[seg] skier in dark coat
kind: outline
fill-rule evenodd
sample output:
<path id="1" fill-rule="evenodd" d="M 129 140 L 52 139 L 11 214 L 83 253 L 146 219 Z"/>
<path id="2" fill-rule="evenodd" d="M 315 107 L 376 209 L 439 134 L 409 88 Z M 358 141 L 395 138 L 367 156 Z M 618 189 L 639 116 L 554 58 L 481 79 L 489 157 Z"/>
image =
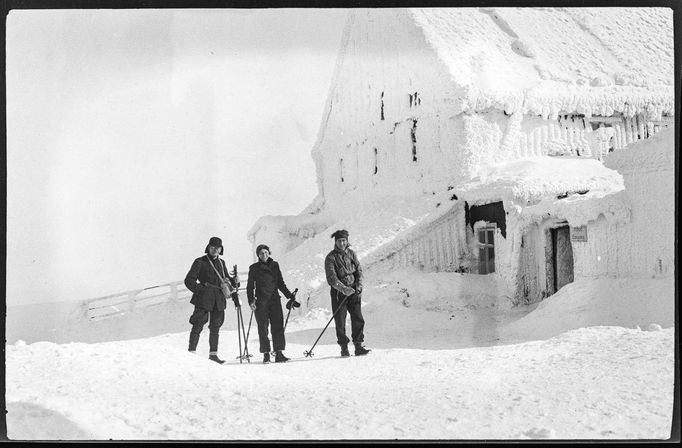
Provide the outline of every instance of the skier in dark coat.
<path id="1" fill-rule="evenodd" d="M 285 362 L 289 360 L 282 352 L 286 347 L 283 324 L 283 313 L 278 289 L 290 300 L 295 297 L 289 290 L 284 282 L 280 268 L 277 262 L 270 258 L 270 251 L 268 246 L 262 244 L 257 246 L 256 253 L 259 260 L 249 267 L 247 286 L 246 290 L 249 304 L 256 317 L 260 344 L 260 352 L 264 354 L 263 363 L 270 363 L 270 341 L 268 337 L 268 327 L 270 323 L 276 362 Z"/>
<path id="2" fill-rule="evenodd" d="M 352 334 L 352 339 L 355 349 L 355 356 L 368 354 L 370 350 L 363 347 L 364 337 L 364 321 L 361 311 L 362 269 L 355 252 L 348 247 L 348 232 L 344 230 L 338 230 L 331 235 L 335 240 L 335 248 L 325 257 L 325 270 L 327 282 L 331 287 L 330 291 L 332 308 L 332 312 L 336 313 L 334 317 L 337 337 L 337 342 L 341 347 L 341 356 L 345 357 L 350 356 L 348 349 L 349 340 L 345 333 L 346 313 L 350 314 Z M 345 303 L 341 307 L 341 302 L 348 297 Z"/>
<path id="3" fill-rule="evenodd" d="M 206 255 L 198 258 L 194 261 L 184 281 L 187 288 L 193 293 L 190 303 L 194 305 L 195 309 L 189 320 L 192 327 L 189 338 L 189 351 L 195 354 L 201 332 L 205 324 L 209 321 L 209 359 L 221 364 L 225 362 L 217 356 L 219 331 L 224 321 L 224 313 L 227 302 L 227 297 L 221 285 L 224 281 L 227 285 L 227 294 L 231 296 L 235 306 L 239 304 L 236 290 L 239 286 L 239 281 L 236 272 L 230 277 L 224 261 L 218 256 L 223 254 L 223 248 L 221 239 L 217 237 L 211 237 L 205 251 Z"/>

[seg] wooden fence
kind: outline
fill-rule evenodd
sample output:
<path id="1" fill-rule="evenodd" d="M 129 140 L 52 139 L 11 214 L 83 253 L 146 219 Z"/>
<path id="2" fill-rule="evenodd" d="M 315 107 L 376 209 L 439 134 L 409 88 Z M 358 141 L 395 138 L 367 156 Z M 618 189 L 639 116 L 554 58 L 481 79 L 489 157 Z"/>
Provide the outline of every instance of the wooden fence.
<path id="1" fill-rule="evenodd" d="M 186 302 L 191 298 L 192 292 L 187 289 L 182 280 L 169 283 L 138 289 L 86 300 L 82 302 L 82 309 L 84 317 L 89 320 L 99 320 L 131 313 L 138 309 L 168 303 Z M 243 280 L 238 291 L 245 291 L 247 272 L 239 272 L 239 278 Z"/>

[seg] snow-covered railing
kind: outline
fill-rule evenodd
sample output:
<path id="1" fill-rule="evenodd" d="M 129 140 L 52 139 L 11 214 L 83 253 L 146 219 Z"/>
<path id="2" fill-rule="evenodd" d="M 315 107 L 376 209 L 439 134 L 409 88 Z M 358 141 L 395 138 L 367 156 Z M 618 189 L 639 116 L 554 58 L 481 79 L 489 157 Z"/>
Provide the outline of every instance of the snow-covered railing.
<path id="1" fill-rule="evenodd" d="M 182 280 L 140 289 L 132 290 L 96 298 L 86 300 L 82 302 L 82 308 L 84 317 L 91 320 L 98 320 L 117 316 L 133 312 L 137 309 L 166 303 L 183 302 L 187 301 L 192 297 L 192 292 L 187 289 Z M 246 279 L 248 274 L 247 272 L 239 272 L 239 279 Z M 246 286 L 246 281 L 242 281 L 239 291 L 244 291 Z"/>

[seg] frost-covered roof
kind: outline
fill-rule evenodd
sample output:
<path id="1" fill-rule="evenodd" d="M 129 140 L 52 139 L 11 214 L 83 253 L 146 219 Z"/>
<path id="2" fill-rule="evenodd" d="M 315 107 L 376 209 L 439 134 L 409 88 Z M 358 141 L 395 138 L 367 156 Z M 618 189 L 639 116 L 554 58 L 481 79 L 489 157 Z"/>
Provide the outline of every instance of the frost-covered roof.
<path id="1" fill-rule="evenodd" d="M 632 143 L 626 147 L 609 154 L 605 160 L 605 166 L 620 172 L 647 170 L 645 171 L 673 170 L 675 165 L 675 151 L 674 130 L 672 127 L 659 132 L 650 138 Z"/>
<path id="2" fill-rule="evenodd" d="M 664 113 L 672 115 L 674 110 L 674 62 L 672 10 L 667 8 L 443 8 L 411 9 L 410 13 L 430 44 L 449 71 L 453 80 L 468 91 L 460 106 L 464 110 L 479 110 L 489 107 L 553 117 L 561 111 L 607 116 L 619 111 L 629 116 L 645 108 L 654 118 Z"/>

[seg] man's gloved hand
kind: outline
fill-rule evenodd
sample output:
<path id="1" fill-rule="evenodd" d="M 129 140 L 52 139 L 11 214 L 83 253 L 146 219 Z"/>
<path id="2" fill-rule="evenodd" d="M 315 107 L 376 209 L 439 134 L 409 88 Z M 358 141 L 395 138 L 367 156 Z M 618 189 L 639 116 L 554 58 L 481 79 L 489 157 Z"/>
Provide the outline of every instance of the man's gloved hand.
<path id="1" fill-rule="evenodd" d="M 357 284 L 355 287 L 355 290 L 357 294 L 361 294 L 363 289 L 363 286 L 361 284 Z"/>
<path id="2" fill-rule="evenodd" d="M 239 297 L 237 292 L 236 291 L 231 294 L 231 297 L 235 305 L 235 307 L 239 307 L 240 306 L 240 302 Z"/>
<path id="3" fill-rule="evenodd" d="M 254 301 L 253 303 L 249 303 L 249 306 L 253 312 L 254 311 L 256 310 L 256 304 Z"/>
<path id="4" fill-rule="evenodd" d="M 349 287 L 345 287 L 342 292 L 345 296 L 349 296 L 355 293 L 355 291 L 353 288 Z"/>

